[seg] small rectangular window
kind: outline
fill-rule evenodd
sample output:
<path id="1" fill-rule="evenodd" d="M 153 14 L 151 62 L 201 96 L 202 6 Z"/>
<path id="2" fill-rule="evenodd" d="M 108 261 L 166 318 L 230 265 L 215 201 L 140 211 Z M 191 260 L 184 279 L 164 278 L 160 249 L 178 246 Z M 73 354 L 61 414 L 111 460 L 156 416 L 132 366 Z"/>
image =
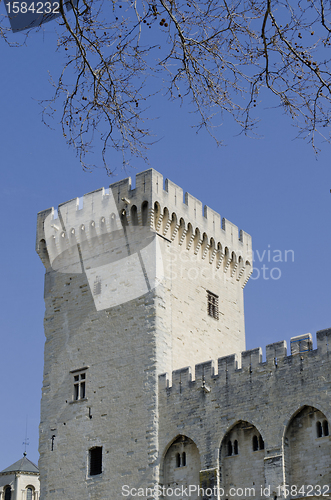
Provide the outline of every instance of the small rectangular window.
<path id="1" fill-rule="evenodd" d="M 208 315 L 212 317 L 217 320 L 219 319 L 219 297 L 213 293 L 209 291 L 207 291 L 207 309 Z"/>
<path id="2" fill-rule="evenodd" d="M 81 370 L 76 370 L 74 371 L 73 380 L 73 400 L 76 401 L 81 400 L 86 398 L 86 368 L 85 368 Z"/>
<path id="3" fill-rule="evenodd" d="M 102 473 L 102 447 L 94 447 L 89 450 L 89 475 L 92 476 L 97 475 Z"/>

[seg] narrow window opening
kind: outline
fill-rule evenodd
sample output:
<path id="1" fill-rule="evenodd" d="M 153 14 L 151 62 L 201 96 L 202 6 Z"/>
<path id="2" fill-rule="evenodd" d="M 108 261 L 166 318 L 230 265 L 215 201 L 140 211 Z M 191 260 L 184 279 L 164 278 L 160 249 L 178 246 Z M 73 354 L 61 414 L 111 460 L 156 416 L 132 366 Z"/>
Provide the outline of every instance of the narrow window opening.
<path id="1" fill-rule="evenodd" d="M 9 486 L 7 486 L 4 491 L 4 500 L 11 500 L 11 487 Z"/>
<path id="2" fill-rule="evenodd" d="M 120 217 L 122 226 L 124 227 L 128 226 L 128 223 L 126 214 L 126 210 L 124 208 L 121 212 Z"/>
<path id="3" fill-rule="evenodd" d="M 254 451 L 258 451 L 259 447 L 258 446 L 258 439 L 256 435 L 254 435 L 252 440 L 253 450 Z"/>
<path id="4" fill-rule="evenodd" d="M 316 424 L 317 436 L 318 438 L 322 437 L 323 434 L 322 425 L 320 421 L 317 421 Z"/>
<path id="5" fill-rule="evenodd" d="M 227 448 L 227 454 L 228 456 L 232 456 L 232 442 L 230 441 L 228 441 Z"/>
<path id="6" fill-rule="evenodd" d="M 148 202 L 146 201 L 144 202 L 143 203 L 141 208 L 142 212 L 142 224 L 143 226 L 147 226 L 148 222 Z"/>
<path id="7" fill-rule="evenodd" d="M 176 456 L 176 466 L 177 468 L 181 466 L 181 460 L 180 453 L 177 453 Z"/>
<path id="8" fill-rule="evenodd" d="M 182 455 L 182 466 L 186 466 L 186 452 L 183 452 Z"/>
<path id="9" fill-rule="evenodd" d="M 259 448 L 260 450 L 264 450 L 264 441 L 261 435 L 259 437 Z"/>
<path id="10" fill-rule="evenodd" d="M 329 436 L 329 431 L 328 424 L 327 420 L 324 420 L 323 423 L 323 432 L 324 436 Z"/>
<path id="11" fill-rule="evenodd" d="M 208 315 L 212 317 L 217 320 L 219 319 L 219 297 L 213 293 L 209 291 L 207 291 L 207 309 Z"/>
<path id="12" fill-rule="evenodd" d="M 89 450 L 89 472 L 90 476 L 97 475 L 102 473 L 102 447 L 94 447 Z"/>
<path id="13" fill-rule="evenodd" d="M 51 440 L 51 451 L 54 451 L 54 441 L 56 436 L 54 435 L 52 435 Z"/>
<path id="14" fill-rule="evenodd" d="M 234 454 L 234 455 L 238 455 L 238 441 L 236 440 L 235 439 L 233 448 Z"/>
<path id="15" fill-rule="evenodd" d="M 28 487 L 27 489 L 26 500 L 32 500 L 33 498 L 33 491 L 31 487 Z"/>
<path id="16" fill-rule="evenodd" d="M 81 371 L 83 372 L 79 373 L 76 372 L 73 378 L 74 385 L 73 388 L 73 400 L 76 401 L 81 400 L 86 398 L 86 371 Z"/>
<path id="17" fill-rule="evenodd" d="M 134 204 L 131 209 L 131 222 L 133 226 L 137 226 L 139 225 L 138 221 L 138 217 L 137 208 Z"/>
<path id="18" fill-rule="evenodd" d="M 118 229 L 118 225 L 117 220 L 115 213 L 112 213 L 110 217 L 110 227 L 111 231 L 116 231 Z M 124 217 L 126 220 L 126 213 L 124 209 Z"/>

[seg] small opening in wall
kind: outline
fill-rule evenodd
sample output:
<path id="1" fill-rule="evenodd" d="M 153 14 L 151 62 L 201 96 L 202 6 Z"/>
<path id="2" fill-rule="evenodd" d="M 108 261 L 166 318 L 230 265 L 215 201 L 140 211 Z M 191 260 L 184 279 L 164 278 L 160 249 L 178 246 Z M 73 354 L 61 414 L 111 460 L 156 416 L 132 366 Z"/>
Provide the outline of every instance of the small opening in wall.
<path id="1" fill-rule="evenodd" d="M 128 226 L 128 223 L 126 214 L 126 210 L 124 209 L 123 209 L 120 215 L 121 222 L 123 227 L 124 227 Z"/>
<path id="2" fill-rule="evenodd" d="M 230 441 L 228 441 L 227 448 L 227 456 L 232 456 L 232 442 Z"/>
<path id="3" fill-rule="evenodd" d="M 327 420 L 324 420 L 323 423 L 323 432 L 324 436 L 329 436 L 329 431 L 328 424 Z"/>
<path id="4" fill-rule="evenodd" d="M 253 451 L 257 451 L 258 449 L 258 439 L 256 435 L 254 435 L 252 439 L 252 441 Z"/>
<path id="5" fill-rule="evenodd" d="M 257 436 L 258 435 L 254 435 L 252 439 L 252 445 L 253 451 L 264 450 L 264 441 L 261 435 Z"/>
<path id="6" fill-rule="evenodd" d="M 92 476 L 97 475 L 102 473 L 102 447 L 94 447 L 89 450 L 89 472 L 90 476 Z"/>
<path id="7" fill-rule="evenodd" d="M 234 455 L 238 455 L 238 441 L 236 440 L 235 439 L 233 449 Z"/>
<path id="8" fill-rule="evenodd" d="M 320 421 L 317 421 L 316 424 L 317 437 L 319 438 L 323 436 L 323 434 L 322 425 Z"/>
<path id="9" fill-rule="evenodd" d="M 142 225 L 145 226 L 147 225 L 148 221 L 148 202 L 146 201 L 145 200 L 142 204 L 141 208 L 142 214 Z"/>
<path id="10" fill-rule="evenodd" d="M 87 398 L 86 397 L 86 371 L 82 371 L 81 373 L 76 373 L 73 378 L 74 379 L 73 392 L 73 400 L 76 401 Z"/>
<path id="11" fill-rule="evenodd" d="M 56 436 L 54 435 L 52 435 L 51 440 L 51 451 L 54 451 L 54 441 Z"/>
<path id="12" fill-rule="evenodd" d="M 176 466 L 177 468 L 180 467 L 181 463 L 180 453 L 176 453 Z"/>
<path id="13" fill-rule="evenodd" d="M 183 452 L 182 455 L 182 466 L 186 466 L 186 452 Z"/>
<path id="14" fill-rule="evenodd" d="M 134 204 L 131 208 L 131 222 L 133 226 L 137 226 L 139 225 L 138 218 L 137 208 Z"/>
<path id="15" fill-rule="evenodd" d="M 219 297 L 215 294 L 209 291 L 207 291 L 207 309 L 208 315 L 212 317 L 217 320 L 219 319 Z"/>
<path id="16" fill-rule="evenodd" d="M 30 486 L 29 486 L 26 491 L 26 500 L 33 500 L 34 497 L 33 492 L 33 488 Z"/>

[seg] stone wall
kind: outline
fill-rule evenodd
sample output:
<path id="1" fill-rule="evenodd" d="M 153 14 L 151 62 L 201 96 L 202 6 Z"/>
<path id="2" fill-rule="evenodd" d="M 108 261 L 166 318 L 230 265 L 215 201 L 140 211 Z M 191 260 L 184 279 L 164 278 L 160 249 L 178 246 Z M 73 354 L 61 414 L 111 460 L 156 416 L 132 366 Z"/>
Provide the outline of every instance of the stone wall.
<path id="1" fill-rule="evenodd" d="M 51 208 L 38 214 L 37 250 L 45 266 L 45 358 L 41 408 L 40 449 L 41 500 L 105 500 L 122 498 L 122 487 L 150 489 L 143 497 L 155 499 L 154 486 L 189 485 L 224 488 L 224 498 L 230 499 L 229 488 L 244 488 L 238 499 L 252 496 L 247 488 L 256 488 L 254 498 L 281 497 L 280 485 L 309 480 L 312 486 L 330 484 L 329 450 L 330 439 L 324 427 L 330 420 L 330 330 L 317 332 L 317 350 L 288 357 L 285 341 L 267 346 L 265 363 L 260 348 L 245 352 L 243 289 L 252 271 L 251 237 L 232 224 L 207 207 L 186 192 L 184 201 L 182 189 L 167 180 L 163 189 L 163 176 L 151 169 L 136 176 L 136 186 L 133 190 L 128 179 L 60 205 L 57 212 Z M 322 436 L 317 436 L 319 421 L 322 426 Z M 216 302 L 210 307 L 210 292 Z"/>
<path id="2" fill-rule="evenodd" d="M 216 367 L 212 361 L 195 366 L 195 380 L 192 380 L 192 370 L 187 368 L 173 372 L 171 382 L 166 374 L 160 376 L 159 419 L 160 452 L 168 449 L 170 443 L 180 435 L 192 439 L 199 451 L 201 470 L 216 470 L 219 476 L 218 486 L 225 489 L 224 498 L 229 498 L 229 488 L 256 488 L 255 498 L 265 498 L 264 489 L 261 495 L 261 488 L 270 487 L 270 495 L 280 497 L 279 485 L 285 484 L 301 486 L 313 485 L 312 496 L 318 496 L 318 486 L 329 485 L 331 480 L 330 463 L 330 438 L 328 430 L 318 437 L 317 422 L 330 422 L 331 414 L 330 396 L 331 390 L 331 372 L 330 361 L 331 329 L 317 332 L 317 349 L 287 357 L 285 341 L 266 346 L 267 358 L 263 363 L 261 348 L 244 352 L 239 358 L 234 355 L 219 359 Z M 254 449 L 253 435 L 262 438 L 263 444 Z M 232 440 L 232 454 L 228 453 L 227 444 Z M 237 454 L 233 449 L 235 439 L 238 443 Z M 163 457 L 160 461 L 161 478 L 163 467 Z M 251 496 L 247 492 L 235 498 Z"/>
<path id="3" fill-rule="evenodd" d="M 158 412 L 158 375 L 192 362 L 242 350 L 244 342 L 243 288 L 251 272 L 251 238 L 226 220 L 220 226 L 220 216 L 206 206 L 203 215 L 201 202 L 186 193 L 184 203 L 182 190 L 169 181 L 163 186 L 163 177 L 152 169 L 136 176 L 136 188 L 131 189 L 131 180 L 127 179 L 111 185 L 108 191 L 102 189 L 60 205 L 57 211 L 51 209 L 38 213 L 37 250 L 46 268 L 45 283 L 45 358 L 41 408 L 40 439 L 40 455 L 41 495 L 43 499 L 107 499 L 120 497 L 122 485 L 127 484 L 153 487 L 159 483 Z M 218 319 L 208 315 L 207 289 L 219 296 Z M 100 473 L 96 474 L 91 464 L 95 459 L 93 450 L 99 450 L 102 458 Z"/>

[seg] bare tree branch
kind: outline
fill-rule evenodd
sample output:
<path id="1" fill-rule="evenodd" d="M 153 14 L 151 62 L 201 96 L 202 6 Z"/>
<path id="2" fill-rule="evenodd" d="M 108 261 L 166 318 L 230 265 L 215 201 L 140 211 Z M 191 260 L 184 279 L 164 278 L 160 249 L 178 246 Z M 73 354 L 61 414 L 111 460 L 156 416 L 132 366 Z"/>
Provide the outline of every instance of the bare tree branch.
<path id="1" fill-rule="evenodd" d="M 53 83 L 55 89 L 53 98 L 43 104 L 43 119 L 47 124 L 50 117 L 55 117 L 59 100 L 62 111 L 61 126 L 66 140 L 76 151 L 84 168 L 91 168 L 85 160 L 101 139 L 101 159 L 108 172 L 107 153 L 112 146 L 123 154 L 123 164 L 128 163 L 135 156 L 146 158 L 146 151 L 153 141 L 152 133 L 144 123 L 154 115 L 148 108 L 152 96 L 168 94 L 171 99 L 192 103 L 198 115 L 197 128 L 205 127 L 219 144 L 222 140 L 214 129 L 219 123 L 218 115 L 226 114 L 232 117 L 244 133 L 250 133 L 255 127 L 259 94 L 267 88 L 298 129 L 298 135 L 309 141 L 317 152 L 316 135 L 330 142 L 331 96 L 330 40 L 331 30 L 331 4 L 322 0 L 259 0 L 201 0 L 81 0 L 79 6 L 66 13 L 61 0 L 57 50 L 63 52 L 64 63 L 62 72 Z M 8 42 L 8 32 L 0 23 L 0 36 Z"/>

